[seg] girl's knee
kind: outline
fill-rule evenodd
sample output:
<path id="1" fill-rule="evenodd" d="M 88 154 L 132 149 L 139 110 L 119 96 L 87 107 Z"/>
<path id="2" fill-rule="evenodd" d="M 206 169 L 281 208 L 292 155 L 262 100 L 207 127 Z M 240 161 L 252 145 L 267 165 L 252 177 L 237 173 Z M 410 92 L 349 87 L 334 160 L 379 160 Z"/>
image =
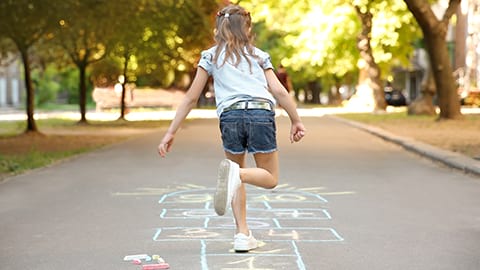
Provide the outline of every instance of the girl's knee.
<path id="1" fill-rule="evenodd" d="M 269 182 L 265 187 L 267 189 L 271 189 L 275 188 L 278 184 L 278 179 L 274 177 L 272 177 L 272 178 Z"/>

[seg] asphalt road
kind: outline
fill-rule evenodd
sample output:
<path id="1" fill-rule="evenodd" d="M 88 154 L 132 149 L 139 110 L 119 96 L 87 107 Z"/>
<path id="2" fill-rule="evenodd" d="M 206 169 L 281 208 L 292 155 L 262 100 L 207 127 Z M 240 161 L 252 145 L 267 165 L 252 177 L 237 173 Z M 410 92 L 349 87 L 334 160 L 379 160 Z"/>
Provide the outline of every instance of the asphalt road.
<path id="1" fill-rule="evenodd" d="M 172 153 L 165 159 L 158 158 L 156 150 L 162 131 L 83 155 L 55 165 L 11 178 L 0 185 L 0 269 L 142 269 L 142 267 L 123 260 L 125 256 L 138 254 L 159 255 L 174 269 L 230 269 L 337 269 L 373 270 L 378 269 L 445 269 L 480 270 L 480 182 L 478 178 L 430 161 L 367 133 L 328 117 L 303 118 L 309 132 L 302 143 L 292 145 L 288 141 L 289 119 L 279 116 L 278 121 L 281 171 L 280 184 L 275 190 L 248 188 L 249 222 L 254 234 L 261 242 L 261 247 L 250 253 L 236 253 L 232 252 L 233 228 L 232 216 L 216 217 L 212 208 L 212 197 L 217 165 L 223 157 L 216 119 L 190 121 L 179 133 Z"/>

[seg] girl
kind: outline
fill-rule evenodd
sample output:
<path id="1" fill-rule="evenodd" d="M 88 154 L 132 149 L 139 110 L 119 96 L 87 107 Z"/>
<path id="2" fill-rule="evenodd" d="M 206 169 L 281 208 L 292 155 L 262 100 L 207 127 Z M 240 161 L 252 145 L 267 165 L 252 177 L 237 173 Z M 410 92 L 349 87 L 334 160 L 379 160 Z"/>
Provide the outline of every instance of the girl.
<path id="1" fill-rule="evenodd" d="M 229 205 L 231 205 L 236 225 L 236 233 L 234 237 L 234 251 L 245 252 L 257 247 L 257 242 L 248 227 L 246 219 L 246 195 L 244 183 L 266 188 L 273 188 L 277 185 L 279 168 L 276 140 L 275 106 L 277 102 L 287 113 L 291 121 L 290 142 L 298 142 L 305 134 L 305 129 L 296 111 L 296 106 L 291 97 L 275 75 L 269 55 L 254 46 L 252 41 L 250 13 L 236 5 L 229 5 L 217 13 L 215 35 L 216 46 L 202 52 L 194 80 L 178 108 L 169 128 L 158 146 L 158 151 L 161 157 L 165 157 L 170 150 L 173 143 L 175 134 L 183 121 L 195 105 L 209 77 L 213 75 L 217 111 L 220 121 L 220 128 L 226 159 L 221 161 L 218 171 L 217 187 L 214 196 L 214 205 L 217 215 L 224 215 Z M 253 155 L 257 168 L 245 168 L 246 158 L 246 150 Z"/>

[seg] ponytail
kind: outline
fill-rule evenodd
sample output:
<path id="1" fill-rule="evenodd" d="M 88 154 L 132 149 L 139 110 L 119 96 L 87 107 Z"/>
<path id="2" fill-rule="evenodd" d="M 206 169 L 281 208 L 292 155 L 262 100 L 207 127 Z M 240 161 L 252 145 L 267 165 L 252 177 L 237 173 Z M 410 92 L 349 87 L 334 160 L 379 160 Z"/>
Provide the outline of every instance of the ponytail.
<path id="1" fill-rule="evenodd" d="M 215 40 L 217 44 L 215 55 L 213 60 L 218 65 L 217 61 L 220 54 L 225 49 L 225 56 L 220 66 L 224 65 L 227 60 L 231 60 L 234 66 L 238 66 L 242 57 L 246 59 L 251 70 L 251 63 L 246 54 L 249 54 L 255 57 L 254 53 L 253 38 L 251 31 L 251 20 L 250 13 L 246 11 L 241 7 L 236 5 L 231 5 L 217 13 L 216 22 Z"/>

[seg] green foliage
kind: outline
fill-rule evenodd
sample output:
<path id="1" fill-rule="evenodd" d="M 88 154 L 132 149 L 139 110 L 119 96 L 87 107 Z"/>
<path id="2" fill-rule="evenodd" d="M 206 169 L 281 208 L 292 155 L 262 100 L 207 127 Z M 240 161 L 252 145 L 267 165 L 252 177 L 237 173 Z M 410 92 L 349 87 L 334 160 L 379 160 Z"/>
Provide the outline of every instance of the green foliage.
<path id="1" fill-rule="evenodd" d="M 12 54 L 16 51 L 14 43 L 8 38 L 2 35 L 1 30 L 0 33 L 0 64 L 4 63 L 1 61 L 8 61 L 8 60 Z"/>
<path id="2" fill-rule="evenodd" d="M 66 103 L 71 104 L 78 104 L 79 100 L 78 82 L 79 78 L 78 69 L 71 67 L 61 69 L 53 64 L 49 64 L 44 70 L 37 68 L 32 71 L 32 77 L 35 87 L 36 93 L 35 97 L 37 105 L 43 108 L 48 104 L 56 102 L 60 96 L 66 97 Z M 93 88 L 92 83 L 87 83 L 87 90 L 90 94 Z M 92 102 L 92 98 L 87 94 L 89 104 Z"/>
<path id="3" fill-rule="evenodd" d="M 48 65 L 45 70 L 36 69 L 32 71 L 32 79 L 35 86 L 36 94 L 35 96 L 36 100 L 36 105 L 41 105 L 52 102 L 56 102 L 57 95 L 60 90 L 60 85 L 57 71 L 52 65 Z"/>
<path id="4" fill-rule="evenodd" d="M 365 9 L 369 8 L 374 15 L 373 21 L 372 40 L 374 55 L 384 74 L 388 74 L 393 65 L 407 65 L 412 49 L 410 45 L 419 35 L 419 30 L 413 18 L 402 1 L 389 0 L 385 1 L 359 0 L 354 1 L 340 0 L 315 0 L 311 1 L 273 0 L 264 1 L 251 0 L 240 3 L 250 10 L 257 25 L 261 25 L 260 29 L 273 32 L 272 36 L 279 36 L 281 41 L 275 44 L 280 46 L 276 49 L 272 49 L 272 41 L 260 34 L 256 44 L 260 47 L 269 49 L 273 59 L 279 61 L 295 73 L 294 80 L 314 80 L 322 76 L 327 81 L 333 82 L 343 78 L 351 78 L 350 74 L 358 71 L 357 63 L 360 59 L 356 44 L 361 25 L 358 19 L 353 4 L 358 5 Z"/>
<path id="5" fill-rule="evenodd" d="M 35 43 L 47 32 L 53 27 L 53 25 L 55 14 L 52 9 L 50 4 L 45 1 L 17 0 L 4 0 L 0 2 L 0 36 L 7 38 L 14 42 L 18 50 L 23 50 L 31 47 Z"/>
<path id="6" fill-rule="evenodd" d="M 79 92 L 78 87 L 79 75 L 78 70 L 72 67 L 68 67 L 61 70 L 59 70 L 59 74 L 61 90 L 62 93 L 67 95 L 67 103 L 70 104 L 78 104 L 79 100 Z M 90 87 L 88 88 L 91 88 L 91 86 L 89 83 Z"/>
<path id="7" fill-rule="evenodd" d="M 117 83 L 119 77 L 122 73 L 121 67 L 122 63 L 120 58 L 114 55 L 110 55 L 105 59 L 93 64 L 91 68 L 91 75 L 92 73 L 91 79 L 94 85 L 100 87 L 106 87 L 111 86 Z"/>
<path id="8" fill-rule="evenodd" d="M 50 75 L 56 83 L 39 85 L 37 101 L 52 99 L 52 91 L 68 92 L 69 102 L 78 101 L 78 74 L 68 67 L 74 63 L 78 66 L 85 65 L 90 67 L 91 79 L 94 84 L 101 86 L 110 85 L 116 82 L 127 60 L 127 79 L 139 85 L 164 86 L 179 85 L 185 74 L 189 74 L 197 62 L 201 51 L 213 43 L 212 35 L 214 15 L 218 8 L 218 1 L 212 0 L 137 0 L 134 5 L 128 0 L 111 1 L 105 0 L 65 0 L 52 5 L 43 6 L 43 1 L 8 0 L 1 2 L 12 6 L 15 1 L 24 5 L 15 5 L 14 12 L 23 15 L 31 11 L 42 21 L 16 21 L 15 28 L 8 32 L 1 30 L 0 35 L 8 33 L 24 33 L 41 39 L 40 46 L 35 46 L 31 52 L 42 56 L 41 61 L 54 62 L 59 66 L 57 75 Z M 282 64 L 288 68 L 297 87 L 317 79 L 328 85 L 340 82 L 353 82 L 358 72 L 359 53 L 356 46 L 357 38 L 361 26 L 353 6 L 357 5 L 364 9 L 370 9 L 374 15 L 371 41 L 374 49 L 374 55 L 386 77 L 392 66 L 406 65 L 411 54 L 412 44 L 419 36 L 419 30 L 403 1 L 386 0 L 382 1 L 364 0 L 317 0 L 307 1 L 285 0 L 243 0 L 238 2 L 252 12 L 257 46 L 268 51 L 275 66 Z M 0 18 L 0 26 L 11 22 L 4 18 Z M 0 50 L 4 53 L 6 47 L 0 41 Z M 40 22 L 49 28 L 36 28 Z M 34 3 L 34 10 L 29 9 L 29 3 Z M 45 7 L 55 12 L 45 12 Z"/>
<path id="9" fill-rule="evenodd" d="M 95 63 L 92 71 L 94 82 L 103 85 L 116 83 L 119 75 L 124 73 L 123 69 L 126 67 L 127 82 L 134 82 L 139 85 L 161 86 L 165 87 L 180 82 L 184 74 L 190 73 L 197 61 L 201 50 L 211 44 L 213 24 L 212 17 L 217 8 L 216 0 L 191 0 L 181 1 L 145 0 L 137 1 L 133 7 L 130 0 L 122 0 L 108 3 L 109 10 L 115 19 L 109 20 L 109 25 L 112 33 L 106 41 L 107 59 Z"/>

